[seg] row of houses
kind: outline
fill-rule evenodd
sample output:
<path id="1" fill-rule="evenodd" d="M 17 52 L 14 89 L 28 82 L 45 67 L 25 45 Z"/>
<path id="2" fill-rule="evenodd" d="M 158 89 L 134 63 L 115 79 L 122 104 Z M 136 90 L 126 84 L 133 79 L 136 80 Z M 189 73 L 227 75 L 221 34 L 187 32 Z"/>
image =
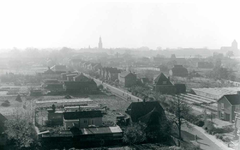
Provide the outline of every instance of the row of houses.
<path id="1" fill-rule="evenodd" d="M 130 87 L 136 84 L 137 80 L 137 76 L 134 72 L 122 70 L 117 68 L 111 67 L 104 67 L 100 65 L 102 64 L 97 63 L 84 62 L 80 63 L 80 66 L 88 70 L 94 71 L 95 72 L 99 75 L 100 79 L 105 81 L 119 83 L 119 85 L 126 87 Z"/>
<path id="2" fill-rule="evenodd" d="M 60 92 L 84 94 L 85 93 L 96 93 L 98 89 L 97 86 L 97 85 L 94 81 L 94 80 L 87 77 L 81 73 L 75 72 L 69 72 L 67 73 L 62 73 L 61 75 L 61 79 L 47 79 L 43 80 L 42 84 L 42 88 L 51 92 Z"/>

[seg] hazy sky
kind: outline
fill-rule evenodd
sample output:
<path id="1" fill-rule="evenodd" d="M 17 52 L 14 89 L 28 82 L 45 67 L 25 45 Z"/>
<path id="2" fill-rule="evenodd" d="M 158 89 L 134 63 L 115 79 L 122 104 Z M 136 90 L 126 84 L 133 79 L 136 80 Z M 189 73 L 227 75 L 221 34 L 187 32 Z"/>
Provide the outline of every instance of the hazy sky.
<path id="1" fill-rule="evenodd" d="M 124 1 L 105 2 L 70 0 L 17 0 L 13 1 L 9 0 L 0 0 L 0 48 L 9 48 L 16 47 L 20 48 L 31 47 L 43 48 L 52 47 L 65 47 L 79 48 L 91 46 L 92 47 L 97 47 L 99 36 L 102 36 L 103 47 L 109 48 L 120 47 L 136 47 L 147 46 L 155 50 L 159 46 L 164 48 L 191 47 L 198 47 L 219 48 L 222 46 L 229 46 L 234 39 L 240 42 L 240 4 L 236 1 L 230 1 L 223 3 L 218 0 L 204 1 L 158 1 L 142 2 L 132 1 L 128 2 Z"/>

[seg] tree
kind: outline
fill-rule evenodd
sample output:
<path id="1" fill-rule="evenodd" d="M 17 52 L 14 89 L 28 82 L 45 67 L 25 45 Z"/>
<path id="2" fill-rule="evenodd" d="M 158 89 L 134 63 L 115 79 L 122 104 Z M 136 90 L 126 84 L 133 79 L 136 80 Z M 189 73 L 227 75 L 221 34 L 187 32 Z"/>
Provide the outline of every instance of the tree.
<path id="1" fill-rule="evenodd" d="M 136 124 L 138 123 L 134 124 L 131 126 L 127 127 L 125 131 L 123 136 L 123 140 L 124 142 L 129 144 L 131 145 L 136 143 L 140 143 L 146 140 L 146 134 L 144 130 L 147 127 L 143 124 Z"/>
<path id="2" fill-rule="evenodd" d="M 229 58 L 234 56 L 234 55 L 233 51 L 229 51 L 225 54 L 227 55 L 225 56 Z"/>
<path id="3" fill-rule="evenodd" d="M 177 127 L 178 131 L 179 139 L 182 139 L 181 132 L 181 128 L 183 124 L 187 124 L 188 126 L 188 122 L 186 121 L 190 121 L 190 123 L 192 119 L 194 119 L 193 115 L 191 115 L 192 108 L 188 105 L 186 103 L 182 102 L 179 96 L 179 95 L 174 96 L 176 97 L 172 97 L 176 100 L 170 101 L 169 108 L 170 106 L 169 111 L 169 112 L 173 114 L 173 116 L 171 116 L 170 121 L 174 123 Z"/>
<path id="4" fill-rule="evenodd" d="M 37 145 L 38 145 L 37 140 L 37 134 L 35 130 L 34 126 L 32 122 L 31 115 L 28 111 L 19 109 L 14 111 L 12 116 L 6 121 L 5 122 L 6 131 L 5 131 L 9 141 L 11 142 L 11 146 L 15 147 L 17 149 L 36 149 Z"/>

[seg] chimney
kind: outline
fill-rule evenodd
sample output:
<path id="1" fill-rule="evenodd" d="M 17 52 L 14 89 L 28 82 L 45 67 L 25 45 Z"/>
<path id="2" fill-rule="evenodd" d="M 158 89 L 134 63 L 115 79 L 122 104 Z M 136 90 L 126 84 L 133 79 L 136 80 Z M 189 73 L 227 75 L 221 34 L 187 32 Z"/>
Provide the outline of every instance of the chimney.
<path id="1" fill-rule="evenodd" d="M 170 76 L 168 76 L 168 80 L 170 81 Z"/>

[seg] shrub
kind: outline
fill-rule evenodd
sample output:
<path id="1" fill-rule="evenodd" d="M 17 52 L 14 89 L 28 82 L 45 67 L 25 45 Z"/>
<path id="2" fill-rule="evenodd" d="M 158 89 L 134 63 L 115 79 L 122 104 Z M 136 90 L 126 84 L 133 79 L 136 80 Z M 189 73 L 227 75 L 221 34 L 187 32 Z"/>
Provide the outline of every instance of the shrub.
<path id="1" fill-rule="evenodd" d="M 203 127 L 204 126 L 204 122 L 205 121 L 199 120 L 195 122 L 194 123 L 194 124 L 200 127 Z"/>
<path id="2" fill-rule="evenodd" d="M 10 106 L 10 103 L 5 103 L 5 102 L 1 104 L 1 106 L 8 107 Z"/>
<path id="3" fill-rule="evenodd" d="M 231 141 L 232 140 L 228 137 L 224 138 L 223 137 L 222 141 L 227 142 L 227 143 Z"/>

